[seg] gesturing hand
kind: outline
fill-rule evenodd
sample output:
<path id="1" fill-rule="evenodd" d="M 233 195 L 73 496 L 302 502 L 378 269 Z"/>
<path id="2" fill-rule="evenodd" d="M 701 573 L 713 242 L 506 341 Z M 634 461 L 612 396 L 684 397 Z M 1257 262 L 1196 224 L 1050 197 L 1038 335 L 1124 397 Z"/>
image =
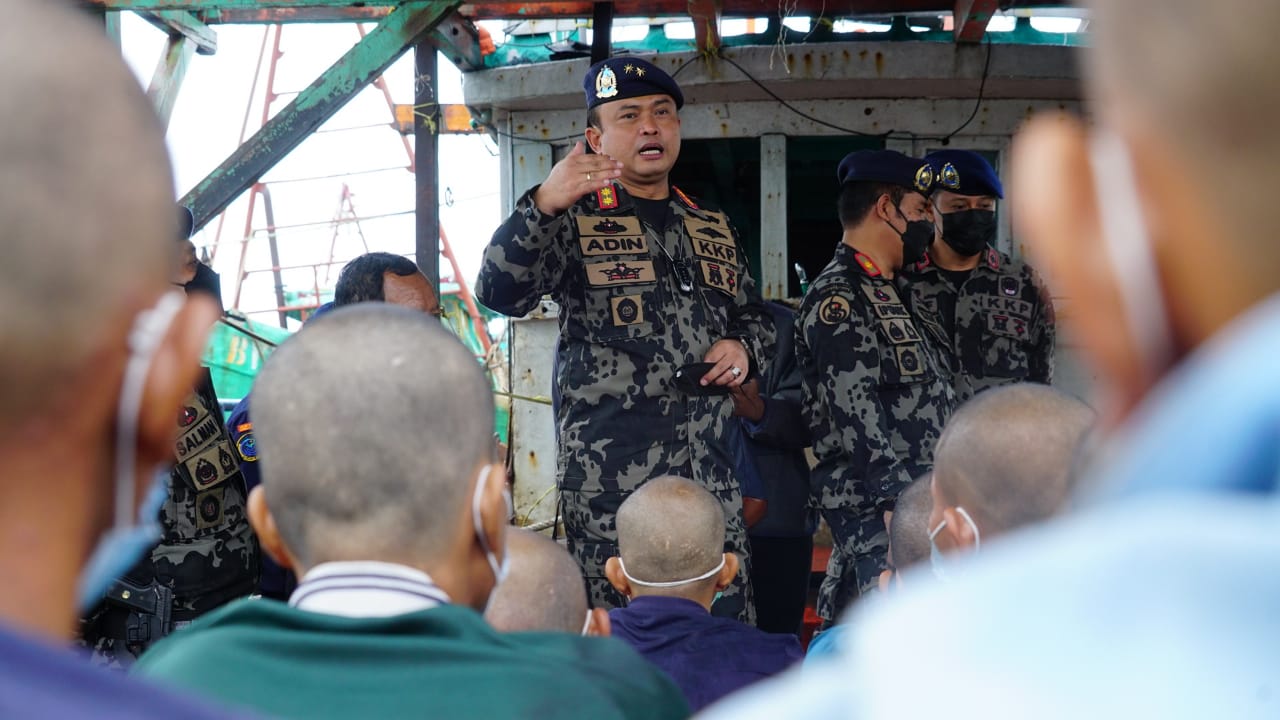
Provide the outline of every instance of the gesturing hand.
<path id="1" fill-rule="evenodd" d="M 550 215 L 559 214 L 570 207 L 586 194 L 597 191 L 609 185 L 621 175 L 622 164 L 606 155 L 586 154 L 583 142 L 579 141 L 567 156 L 555 165 L 547 178 L 533 196 L 533 201 L 542 213 Z"/>

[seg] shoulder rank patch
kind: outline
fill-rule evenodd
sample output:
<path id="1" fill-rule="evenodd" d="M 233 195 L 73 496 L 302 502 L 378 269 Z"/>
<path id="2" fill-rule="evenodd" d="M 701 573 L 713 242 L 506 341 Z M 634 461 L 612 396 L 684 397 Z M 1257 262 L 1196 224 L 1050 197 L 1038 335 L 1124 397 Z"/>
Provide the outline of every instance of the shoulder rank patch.
<path id="1" fill-rule="evenodd" d="M 986 263 L 992 270 L 999 271 L 1001 264 L 999 256 L 996 250 L 988 248 L 986 252 Z"/>
<path id="2" fill-rule="evenodd" d="M 828 325 L 836 325 L 848 320 L 851 315 L 851 307 L 849 301 L 843 296 L 836 294 L 823 299 L 818 307 L 818 317 L 821 322 Z"/>
<path id="3" fill-rule="evenodd" d="M 881 271 L 872 259 L 868 256 L 860 252 L 854 254 L 857 263 L 863 270 L 866 274 L 872 277 L 877 277 L 882 275 Z"/>
<path id="4" fill-rule="evenodd" d="M 695 210 L 700 210 L 699 206 L 687 195 L 677 187 L 673 185 L 672 190 L 683 204 Z"/>
<path id="5" fill-rule="evenodd" d="M 649 283 L 656 282 L 656 276 L 653 262 L 646 260 L 641 261 L 625 261 L 588 263 L 584 265 L 588 284 L 597 287 Z"/>
<path id="6" fill-rule="evenodd" d="M 597 202 L 598 208 L 604 210 L 617 208 L 619 203 L 615 187 L 610 185 L 597 191 Z"/>

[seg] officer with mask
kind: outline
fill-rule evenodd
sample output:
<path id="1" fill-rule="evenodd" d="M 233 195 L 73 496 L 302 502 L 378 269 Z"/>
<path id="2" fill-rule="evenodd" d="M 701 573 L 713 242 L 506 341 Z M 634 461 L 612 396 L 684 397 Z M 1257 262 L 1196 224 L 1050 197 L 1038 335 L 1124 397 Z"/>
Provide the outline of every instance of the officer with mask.
<path id="1" fill-rule="evenodd" d="M 1032 268 L 1020 260 L 1015 260 L 995 249 L 997 200 L 1004 198 L 1001 184 L 992 167 L 979 154 L 965 150 L 941 150 L 925 156 L 936 178 L 931 203 L 938 234 L 925 258 L 903 270 L 911 284 L 910 303 L 924 330 L 934 339 L 947 363 L 956 397 L 962 402 L 987 388 L 1019 382 L 1051 384 L 1055 344 L 1055 324 L 1052 300 Z"/>
<path id="2" fill-rule="evenodd" d="M 824 582 L 820 605 L 824 619 L 833 620 L 856 593 L 873 591 L 885 565 L 888 541 L 883 518 L 907 483 L 930 469 L 933 449 L 955 400 L 935 351 L 905 306 L 896 273 L 905 265 L 919 261 L 935 234 L 927 199 L 935 178 L 928 163 L 888 150 L 853 152 L 840 162 L 838 212 L 845 232 L 831 262 L 814 281 L 801 306 L 796 325 L 795 350 L 803 379 L 803 404 L 817 462 L 810 480 L 812 498 L 831 528 L 837 554 L 845 568 L 839 583 L 833 574 Z"/>

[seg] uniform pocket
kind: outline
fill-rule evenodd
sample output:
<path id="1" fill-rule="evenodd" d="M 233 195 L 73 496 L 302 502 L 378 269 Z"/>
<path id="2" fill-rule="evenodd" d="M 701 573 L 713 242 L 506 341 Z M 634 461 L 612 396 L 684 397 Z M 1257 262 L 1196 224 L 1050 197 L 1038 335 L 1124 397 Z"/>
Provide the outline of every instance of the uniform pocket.
<path id="1" fill-rule="evenodd" d="M 585 292 L 584 313 L 584 323 L 589 340 L 598 341 L 641 338 L 652 334 L 660 327 L 662 322 L 659 312 L 658 288 L 656 282 L 643 285 L 633 285 L 602 287 L 588 287 Z"/>

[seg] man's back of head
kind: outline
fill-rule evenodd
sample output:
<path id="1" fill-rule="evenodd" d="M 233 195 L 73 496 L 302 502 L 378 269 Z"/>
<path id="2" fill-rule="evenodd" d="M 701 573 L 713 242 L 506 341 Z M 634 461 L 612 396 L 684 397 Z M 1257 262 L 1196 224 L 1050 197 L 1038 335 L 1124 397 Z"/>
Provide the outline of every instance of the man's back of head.
<path id="1" fill-rule="evenodd" d="M 438 293 L 414 262 L 402 256 L 384 252 L 371 252 L 357 257 L 344 266 L 335 287 L 334 305 L 340 307 L 363 302 L 385 302 L 437 316 L 441 314 Z"/>
<path id="2" fill-rule="evenodd" d="M 588 602 L 582 575 L 578 565 L 563 547 L 549 539 L 529 530 L 513 528 L 507 532 L 507 551 L 511 569 L 497 588 L 485 612 L 485 619 L 496 629 L 503 632 L 536 631 L 583 632 L 587 624 Z"/>
<path id="3" fill-rule="evenodd" d="M 265 500 L 292 565 L 300 572 L 323 562 L 372 560 L 393 562 L 424 569 L 451 562 L 460 542 L 470 542 L 470 480 L 492 461 L 492 400 L 490 388 L 474 357 L 442 325 L 421 314 L 383 304 L 362 304 L 333 311 L 315 320 L 271 356 L 255 387 L 255 428 L 263 471 Z M 488 590 L 471 589 L 482 605 Z"/>
<path id="4" fill-rule="evenodd" d="M 930 527 L 934 529 L 945 522 L 944 533 L 939 533 L 938 547 L 945 549 L 954 544 L 977 545 L 984 536 L 988 538 L 1052 517 L 1062 508 L 1070 492 L 1071 468 L 1078 447 L 1095 420 L 1094 412 L 1081 401 L 1045 385 L 1019 384 L 989 390 L 976 396 L 957 411 L 943 432 L 936 450 L 933 477 L 933 504 Z"/>
<path id="5" fill-rule="evenodd" d="M 619 557 L 609 561 L 605 569 L 616 589 L 628 596 L 657 595 L 680 597 L 698 602 L 709 608 L 716 589 L 723 589 L 736 573 L 738 565 L 736 556 L 724 553 L 725 521 L 723 507 L 707 490 L 688 480 L 672 476 L 664 476 L 649 481 L 628 497 L 619 508 L 617 518 Z"/>

